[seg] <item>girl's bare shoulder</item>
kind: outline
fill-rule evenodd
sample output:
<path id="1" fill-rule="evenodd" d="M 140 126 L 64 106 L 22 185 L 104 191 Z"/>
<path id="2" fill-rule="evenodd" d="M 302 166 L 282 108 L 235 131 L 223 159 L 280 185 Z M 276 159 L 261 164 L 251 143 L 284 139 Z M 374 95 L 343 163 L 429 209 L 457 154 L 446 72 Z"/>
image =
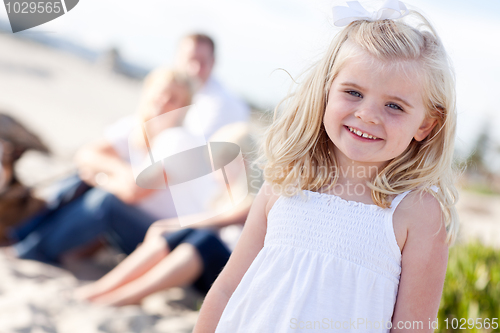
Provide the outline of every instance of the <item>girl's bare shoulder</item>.
<path id="1" fill-rule="evenodd" d="M 257 197 L 265 203 L 265 213 L 266 217 L 267 217 L 271 209 L 276 201 L 279 197 L 279 193 L 278 195 L 273 189 L 272 185 L 266 181 L 267 182 L 264 182 L 257 195 Z"/>
<path id="2" fill-rule="evenodd" d="M 444 223 L 444 216 L 439 201 L 430 193 L 419 191 L 413 191 L 404 198 L 398 206 L 394 214 L 393 221 L 397 239 L 402 251 L 408 240 L 415 238 L 427 242 L 436 242 L 441 243 L 446 241 L 446 229 Z M 398 233 L 400 236 L 398 240 Z"/>
<path id="3" fill-rule="evenodd" d="M 420 191 L 411 191 L 402 201 L 398 208 L 406 217 L 408 221 L 420 225 L 426 225 L 430 226 L 441 223 L 443 221 L 442 216 L 442 210 L 438 199 L 428 192 Z"/>

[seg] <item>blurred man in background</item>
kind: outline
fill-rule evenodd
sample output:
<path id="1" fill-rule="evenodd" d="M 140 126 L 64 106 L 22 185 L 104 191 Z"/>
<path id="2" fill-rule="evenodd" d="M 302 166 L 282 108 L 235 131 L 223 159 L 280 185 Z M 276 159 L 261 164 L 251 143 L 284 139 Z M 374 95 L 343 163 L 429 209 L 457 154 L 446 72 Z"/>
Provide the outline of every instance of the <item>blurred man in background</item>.
<path id="1" fill-rule="evenodd" d="M 177 52 L 175 62 L 177 69 L 186 73 L 197 81 L 198 85 L 198 89 L 193 99 L 194 106 L 188 113 L 183 125 L 194 134 L 199 135 L 204 135 L 206 139 L 211 136 L 220 128 L 228 124 L 236 122 L 246 122 L 249 117 L 249 107 L 228 91 L 212 76 L 212 72 L 215 61 L 215 45 L 213 40 L 209 36 L 202 34 L 191 34 L 183 38 L 180 43 Z"/>

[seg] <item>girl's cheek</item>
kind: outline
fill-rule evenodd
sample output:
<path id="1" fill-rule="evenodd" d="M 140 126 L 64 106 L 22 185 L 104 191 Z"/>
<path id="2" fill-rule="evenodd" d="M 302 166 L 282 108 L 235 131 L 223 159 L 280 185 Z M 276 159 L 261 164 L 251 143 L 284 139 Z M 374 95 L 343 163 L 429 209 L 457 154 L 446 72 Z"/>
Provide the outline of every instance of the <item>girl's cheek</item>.
<path id="1" fill-rule="evenodd" d="M 329 111 L 327 107 L 323 115 L 323 123 L 325 127 L 331 122 L 330 117 L 331 117 L 330 114 L 330 109 Z"/>

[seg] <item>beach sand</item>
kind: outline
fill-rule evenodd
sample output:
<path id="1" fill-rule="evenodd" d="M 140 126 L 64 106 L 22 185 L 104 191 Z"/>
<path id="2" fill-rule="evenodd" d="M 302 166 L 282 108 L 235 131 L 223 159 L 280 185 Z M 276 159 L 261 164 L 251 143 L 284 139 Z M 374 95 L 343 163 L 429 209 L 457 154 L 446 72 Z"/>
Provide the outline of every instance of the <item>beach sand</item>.
<path id="1" fill-rule="evenodd" d="M 133 305 L 119 308 L 99 306 L 75 300 L 73 296 L 74 289 L 86 282 L 77 278 L 66 270 L 34 261 L 13 259 L 0 254 L 0 332 L 5 333 L 15 332 L 50 333 L 95 333 L 101 332 L 114 333 L 140 333 L 169 332 L 184 333 L 191 332 L 197 317 L 196 307 L 200 301 L 199 296 L 189 289 L 177 288 L 152 295 L 144 300 L 141 306 Z M 92 272 L 96 267 L 94 263 L 92 268 L 88 272 Z"/>

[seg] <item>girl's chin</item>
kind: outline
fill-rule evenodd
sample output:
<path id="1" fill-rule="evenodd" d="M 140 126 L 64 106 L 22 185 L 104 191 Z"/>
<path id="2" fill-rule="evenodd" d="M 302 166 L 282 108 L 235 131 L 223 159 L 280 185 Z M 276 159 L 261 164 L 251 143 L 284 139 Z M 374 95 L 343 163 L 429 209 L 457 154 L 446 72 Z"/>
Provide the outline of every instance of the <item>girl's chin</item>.
<path id="1" fill-rule="evenodd" d="M 360 165 L 374 166 L 387 165 L 389 161 L 380 161 L 382 160 L 376 158 L 372 158 L 369 156 L 367 156 L 366 152 L 350 152 L 344 153 L 343 151 L 342 155 L 343 155 L 341 159 L 342 160 L 349 165 L 357 164 Z"/>

